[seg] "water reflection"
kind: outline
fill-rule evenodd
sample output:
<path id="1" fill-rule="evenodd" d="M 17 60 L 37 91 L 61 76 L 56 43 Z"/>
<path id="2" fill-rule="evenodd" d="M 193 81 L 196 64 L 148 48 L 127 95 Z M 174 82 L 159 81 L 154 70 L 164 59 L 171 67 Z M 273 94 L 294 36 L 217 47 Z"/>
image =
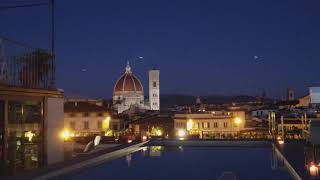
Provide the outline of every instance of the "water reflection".
<path id="1" fill-rule="evenodd" d="M 144 157 L 148 156 L 148 147 L 146 146 L 144 147 L 142 147 L 141 150 L 142 157 Z"/>
<path id="2" fill-rule="evenodd" d="M 271 169 L 274 171 L 278 170 L 282 171 L 286 171 L 285 164 L 284 166 L 284 161 L 277 152 L 275 148 L 276 147 L 273 147 L 271 153 L 270 159 L 271 165 Z"/>
<path id="3" fill-rule="evenodd" d="M 217 179 L 220 180 L 236 180 L 237 179 L 236 175 L 232 172 L 223 172 L 222 175 Z"/>
<path id="4" fill-rule="evenodd" d="M 281 180 L 290 179 L 290 175 L 285 171 L 281 171 L 271 170 L 270 165 L 270 158 L 271 148 L 237 148 L 201 147 L 157 146 L 148 146 L 146 147 L 141 147 L 137 153 L 129 154 L 122 158 L 109 162 L 79 173 L 71 175 L 67 179 L 75 180 L 94 179 L 149 179 L 151 174 L 153 180 L 174 179 L 194 180 L 195 179 L 208 179 L 212 180 L 221 179 L 264 179 Z M 278 162 L 276 154 L 271 154 L 272 163 L 276 169 L 278 166 Z"/>
<path id="5" fill-rule="evenodd" d="M 161 151 L 163 150 L 163 146 L 151 146 L 150 149 L 150 154 L 148 154 L 152 157 L 160 157 L 161 155 Z"/>
<path id="6" fill-rule="evenodd" d="M 179 146 L 178 148 L 182 153 L 183 151 L 183 146 Z"/>
<path id="7" fill-rule="evenodd" d="M 127 154 L 126 157 L 126 161 L 129 168 L 131 165 L 132 158 L 132 154 Z"/>
<path id="8" fill-rule="evenodd" d="M 271 157 L 270 156 L 271 164 L 271 169 L 273 170 L 277 170 L 278 166 L 278 159 L 277 155 L 275 151 L 275 148 L 272 148 Z"/>
<path id="9" fill-rule="evenodd" d="M 182 152 L 183 151 L 183 147 L 182 146 L 174 147 L 155 146 L 144 146 L 146 147 L 141 147 L 141 153 L 143 157 L 149 156 L 150 157 L 161 157 L 162 154 L 167 152 L 174 151 L 178 151 Z"/>

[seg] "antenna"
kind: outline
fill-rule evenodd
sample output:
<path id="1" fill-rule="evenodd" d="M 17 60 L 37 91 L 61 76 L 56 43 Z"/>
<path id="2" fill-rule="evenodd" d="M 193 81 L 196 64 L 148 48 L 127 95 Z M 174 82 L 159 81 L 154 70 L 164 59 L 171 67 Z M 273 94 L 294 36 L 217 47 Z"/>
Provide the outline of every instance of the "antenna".
<path id="1" fill-rule="evenodd" d="M 51 49 L 52 63 L 52 67 L 51 65 L 52 70 L 51 73 L 52 71 L 51 80 L 51 86 L 54 87 L 55 85 L 55 8 L 54 4 L 55 6 L 54 0 L 51 0 L 51 29 L 52 27 L 51 32 Z"/>

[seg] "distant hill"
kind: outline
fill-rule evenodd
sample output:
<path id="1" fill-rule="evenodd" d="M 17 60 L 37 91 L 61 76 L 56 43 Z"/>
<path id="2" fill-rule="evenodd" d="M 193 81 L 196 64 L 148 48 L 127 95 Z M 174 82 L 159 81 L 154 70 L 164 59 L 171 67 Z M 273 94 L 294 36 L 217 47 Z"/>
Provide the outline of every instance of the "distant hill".
<path id="1" fill-rule="evenodd" d="M 160 98 L 161 107 L 169 107 L 175 105 L 190 105 L 195 104 L 196 100 L 197 97 L 188 95 L 183 95 L 176 94 L 172 95 L 161 95 Z"/>
<path id="2" fill-rule="evenodd" d="M 236 96 L 224 96 L 212 95 L 214 96 L 209 96 L 199 97 L 201 98 L 203 103 L 210 104 L 220 104 L 236 102 L 236 103 L 241 102 L 246 102 L 255 101 L 256 99 L 256 97 L 244 95 Z"/>
<path id="3" fill-rule="evenodd" d="M 209 104 L 222 104 L 236 102 L 246 102 L 255 101 L 256 99 L 256 97 L 244 95 L 236 96 L 225 96 L 215 95 L 212 95 L 208 96 L 201 96 L 200 98 L 202 102 L 202 103 Z M 174 105 L 190 105 L 195 104 L 197 96 L 185 95 L 178 94 L 174 94 L 170 95 L 171 94 L 164 94 L 166 95 L 161 95 L 161 107 L 164 108 L 170 107 Z"/>

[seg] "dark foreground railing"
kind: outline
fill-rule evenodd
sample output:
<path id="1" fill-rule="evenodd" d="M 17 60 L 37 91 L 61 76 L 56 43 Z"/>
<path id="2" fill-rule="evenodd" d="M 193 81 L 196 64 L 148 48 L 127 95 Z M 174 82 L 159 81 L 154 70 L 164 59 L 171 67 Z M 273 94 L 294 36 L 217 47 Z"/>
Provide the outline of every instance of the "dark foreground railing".
<path id="1" fill-rule="evenodd" d="M 14 41 L 4 38 L 0 38 L 0 85 L 5 85 L 23 87 L 29 88 L 46 89 L 50 89 L 55 87 L 55 65 L 54 58 L 51 54 L 44 50 L 31 47 L 27 45 Z"/>

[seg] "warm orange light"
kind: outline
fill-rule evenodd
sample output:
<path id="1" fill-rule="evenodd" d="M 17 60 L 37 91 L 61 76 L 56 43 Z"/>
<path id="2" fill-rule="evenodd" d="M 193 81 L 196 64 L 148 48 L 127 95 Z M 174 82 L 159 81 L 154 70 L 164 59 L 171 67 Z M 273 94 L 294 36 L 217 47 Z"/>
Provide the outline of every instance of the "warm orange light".
<path id="1" fill-rule="evenodd" d="M 29 142 L 31 142 L 33 138 L 35 135 L 35 134 L 30 131 L 26 132 L 25 133 L 25 137 L 28 138 Z"/>
<path id="2" fill-rule="evenodd" d="M 68 140 L 70 138 L 71 134 L 69 130 L 68 129 L 64 129 L 61 133 L 60 135 L 63 140 Z"/>
<path id="3" fill-rule="evenodd" d="M 237 125 L 240 125 L 242 122 L 241 118 L 237 117 L 234 119 L 234 123 Z"/>
<path id="4" fill-rule="evenodd" d="M 190 131 L 192 129 L 193 125 L 193 120 L 191 119 L 190 118 L 187 122 L 187 130 Z"/>
<path id="5" fill-rule="evenodd" d="M 277 140 L 281 140 L 281 137 L 279 136 L 278 135 Z"/>
<path id="6" fill-rule="evenodd" d="M 278 144 L 283 145 L 284 144 L 284 140 L 278 140 Z"/>
<path id="7" fill-rule="evenodd" d="M 186 136 L 186 131 L 183 129 L 178 130 L 178 134 L 177 132 L 178 137 L 182 138 Z"/>
<path id="8" fill-rule="evenodd" d="M 110 123 L 111 117 L 109 116 L 105 118 L 102 123 L 102 126 L 104 130 L 109 129 L 110 125 Z"/>
<path id="9" fill-rule="evenodd" d="M 158 136 L 162 136 L 162 131 L 160 129 L 156 131 L 156 135 Z"/>
<path id="10" fill-rule="evenodd" d="M 310 175 L 313 176 L 317 176 L 318 172 L 318 167 L 316 165 L 312 164 L 309 168 Z"/>
<path id="11" fill-rule="evenodd" d="M 132 144 L 132 140 L 130 139 L 126 141 L 130 144 L 131 142 Z"/>
<path id="12" fill-rule="evenodd" d="M 143 136 L 142 139 L 144 141 L 148 140 L 147 139 L 147 136 Z"/>

